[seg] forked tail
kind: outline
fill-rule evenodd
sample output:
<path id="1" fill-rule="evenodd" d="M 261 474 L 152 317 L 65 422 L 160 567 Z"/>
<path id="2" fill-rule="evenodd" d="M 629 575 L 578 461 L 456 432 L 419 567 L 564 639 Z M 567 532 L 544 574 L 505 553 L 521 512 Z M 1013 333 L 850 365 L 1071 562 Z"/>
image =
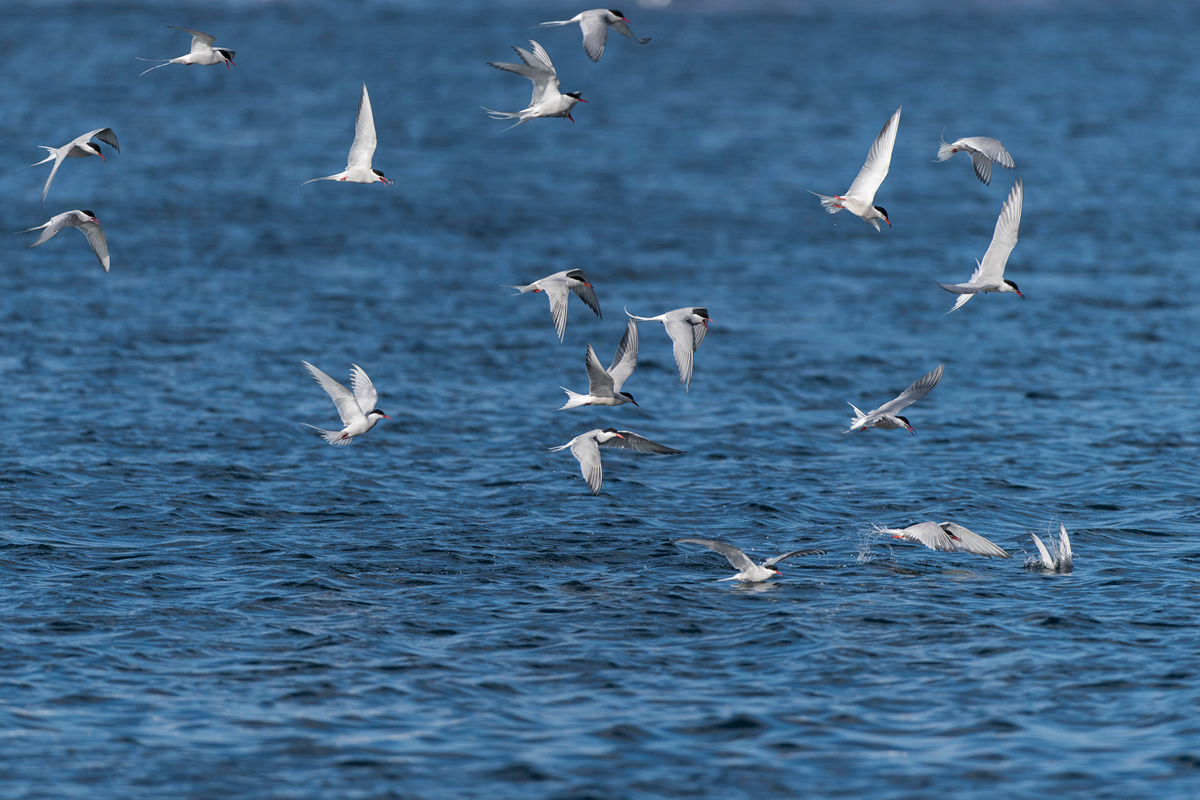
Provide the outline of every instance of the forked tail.
<path id="1" fill-rule="evenodd" d="M 938 161 L 945 161 L 952 157 L 956 151 L 951 144 L 941 140 L 938 152 Z"/>
<path id="2" fill-rule="evenodd" d="M 557 410 L 565 410 L 580 407 L 588 404 L 586 401 L 588 396 L 574 392 L 564 387 L 560 387 L 568 395 L 568 400 L 565 405 Z"/>
<path id="3" fill-rule="evenodd" d="M 841 200 L 836 197 L 827 196 L 808 190 L 813 194 L 819 198 L 824 209 L 830 214 L 834 214 L 842 210 Z"/>
<path id="4" fill-rule="evenodd" d="M 340 446 L 348 445 L 353 443 L 353 437 L 343 435 L 342 431 L 333 431 L 321 429 L 315 426 L 305 423 L 301 423 L 317 432 L 329 445 Z"/>

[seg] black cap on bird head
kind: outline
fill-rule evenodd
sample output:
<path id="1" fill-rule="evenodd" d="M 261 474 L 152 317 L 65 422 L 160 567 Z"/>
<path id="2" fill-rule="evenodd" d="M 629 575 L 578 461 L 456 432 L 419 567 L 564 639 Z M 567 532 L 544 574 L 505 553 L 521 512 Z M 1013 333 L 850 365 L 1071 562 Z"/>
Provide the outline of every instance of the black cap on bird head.
<path id="1" fill-rule="evenodd" d="M 636 406 L 640 407 L 639 405 L 630 393 L 626 392 L 620 392 L 621 395 L 625 397 Z"/>
<path id="2" fill-rule="evenodd" d="M 1010 286 L 1014 292 L 1018 294 L 1022 299 L 1025 299 L 1023 294 L 1019 289 L 1016 283 L 1008 279 L 1004 279 L 1004 283 Z"/>
<path id="3" fill-rule="evenodd" d="M 909 422 L 906 417 L 900 415 L 896 415 L 896 419 L 900 420 L 908 431 L 913 435 L 915 435 L 915 431 Z"/>
<path id="4" fill-rule="evenodd" d="M 567 97 L 571 97 L 577 100 L 582 100 L 581 95 L 581 91 L 571 92 L 565 93 Z"/>
<path id="5" fill-rule="evenodd" d="M 84 209 L 80 212 L 87 216 L 94 219 L 96 216 L 92 210 L 88 209 Z"/>
<path id="6" fill-rule="evenodd" d="M 621 11 L 614 9 L 608 9 L 610 13 L 619 18 L 625 19 L 624 15 Z"/>
<path id="7" fill-rule="evenodd" d="M 706 320 L 710 319 L 709 314 L 706 308 L 702 307 L 692 308 L 692 313 Z"/>
<path id="8" fill-rule="evenodd" d="M 882 206 L 874 206 L 875 209 L 880 213 L 887 224 L 891 227 L 890 220 L 886 211 Z"/>

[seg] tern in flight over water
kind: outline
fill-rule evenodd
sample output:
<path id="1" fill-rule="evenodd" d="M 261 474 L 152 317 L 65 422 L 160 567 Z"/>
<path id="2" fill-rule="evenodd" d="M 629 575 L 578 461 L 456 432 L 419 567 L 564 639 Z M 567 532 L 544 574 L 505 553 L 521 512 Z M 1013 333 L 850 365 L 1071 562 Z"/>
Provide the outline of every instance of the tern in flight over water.
<path id="1" fill-rule="evenodd" d="M 300 185 L 323 180 L 365 184 L 382 183 L 393 186 L 393 181 L 385 177 L 383 172 L 372 168 L 372 160 L 377 144 L 376 130 L 369 96 L 364 82 L 356 118 L 355 136 L 348 156 L 346 170 L 336 174 L 306 181 Z"/>
<path id="2" fill-rule="evenodd" d="M 619 431 L 613 428 L 591 430 L 574 438 L 565 444 L 551 448 L 549 452 L 556 452 L 569 448 L 573 456 L 579 461 L 582 474 L 593 495 L 598 494 L 602 485 L 603 473 L 599 447 L 612 447 L 643 453 L 678 455 L 684 452 L 657 443 L 630 431 Z"/>
<path id="3" fill-rule="evenodd" d="M 488 62 L 489 66 L 521 75 L 531 80 L 533 84 L 532 98 L 528 107 L 518 112 L 502 112 L 487 108 L 483 109 L 494 119 L 518 119 L 512 127 L 536 118 L 565 117 L 574 122 L 571 112 L 577 102 L 588 102 L 581 98 L 581 92 L 561 93 L 559 80 L 552 62 L 544 49 L 538 42 L 531 40 L 532 52 L 519 47 L 513 47 L 524 63 Z"/>
<path id="4" fill-rule="evenodd" d="M 117 138 L 111 128 L 95 129 L 80 136 L 63 146 L 58 148 L 46 146 L 38 146 L 50 154 L 43 160 L 30 165 L 30 167 L 54 161 L 52 170 L 46 181 L 41 197 L 41 201 L 43 205 L 52 181 L 65 158 L 78 158 L 90 156 L 99 156 L 102 161 L 106 161 L 99 145 L 89 140 L 94 138 L 113 147 L 119 154 L 119 147 Z"/>
<path id="5" fill-rule="evenodd" d="M 616 406 L 628 403 L 638 405 L 631 394 L 620 390 L 636 367 L 638 350 L 638 332 L 635 320 L 629 318 L 626 331 L 622 338 L 610 367 L 606 371 L 591 345 L 587 345 L 586 368 L 589 378 L 589 389 L 587 394 L 579 394 L 561 386 L 568 396 L 568 402 L 558 410 L 575 408 L 587 405 Z"/>
<path id="6" fill-rule="evenodd" d="M 1011 555 L 990 541 L 960 525 L 950 522 L 935 523 L 930 521 L 918 523 L 903 529 L 877 527 L 876 532 L 890 534 L 894 538 L 920 543 L 931 549 L 947 552 L 961 552 L 996 558 L 1011 558 Z"/>
<path id="7" fill-rule="evenodd" d="M 364 370 L 356 364 L 352 364 L 351 381 L 353 392 L 308 362 L 301 361 L 334 402 L 345 428 L 340 431 L 325 430 L 303 423 L 318 432 L 329 445 L 352 445 L 354 437 L 368 432 L 381 419 L 392 419 L 376 406 L 378 393 Z"/>
<path id="8" fill-rule="evenodd" d="M 896 398 L 868 413 L 863 412 L 851 403 L 850 404 L 855 413 L 851 427 L 845 433 L 870 427 L 889 429 L 903 428 L 916 435 L 907 418 L 896 413 L 927 395 L 941 380 L 945 364 L 939 364 L 935 369 L 923 376 L 908 387 Z"/>
<path id="9" fill-rule="evenodd" d="M 702 307 L 685 307 L 652 317 L 643 317 L 632 314 L 625 309 L 628 316 L 635 320 L 661 322 L 672 341 L 674 356 L 679 371 L 681 384 L 685 386 L 685 392 L 689 390 L 693 371 L 693 355 L 704 339 L 710 319 L 707 309 Z"/>
<path id="10" fill-rule="evenodd" d="M 1039 560 L 1032 565 L 1051 572 L 1070 573 L 1073 569 L 1073 554 L 1071 544 L 1064 525 L 1060 522 L 1060 535 L 1056 549 L 1054 545 L 1054 540 L 1050 538 L 1051 546 L 1055 551 L 1053 556 L 1037 535 L 1031 532 L 1030 535 L 1039 552 Z"/>
<path id="11" fill-rule="evenodd" d="M 91 247 L 107 275 L 110 268 L 110 257 L 105 235 L 98 219 L 91 210 L 73 210 L 56 215 L 42 225 L 16 232 L 21 233 L 39 230 L 42 232 L 37 240 L 28 246 L 30 248 L 39 246 L 52 238 L 66 226 L 76 226 L 86 237 Z"/>
<path id="12" fill-rule="evenodd" d="M 879 223 L 881 219 L 891 226 L 886 210 L 880 206 L 873 205 L 875 195 L 888 173 L 902 108 L 898 108 L 884 126 L 871 147 L 866 161 L 848 191 L 843 196 L 826 196 L 810 191 L 821 199 L 822 206 L 832 215 L 844 208 L 872 225 L 877 231 L 881 230 Z"/>
<path id="13" fill-rule="evenodd" d="M 610 26 L 617 32 L 642 44 L 648 43 L 651 39 L 635 37 L 629 26 L 629 22 L 620 11 L 613 9 L 593 9 L 580 13 L 568 20 L 543 22 L 537 27 L 562 26 L 579 23 L 583 33 L 583 46 L 589 58 L 595 62 L 599 61 L 604 52 L 608 30 Z"/>
<path id="14" fill-rule="evenodd" d="M 549 300 L 553 322 L 561 342 L 564 338 L 568 306 L 568 290 L 574 293 L 592 309 L 598 318 L 602 318 L 600 307 L 593 288 L 584 272 L 578 268 L 552 274 L 527 285 L 516 285 L 507 287 L 516 289 L 521 293 L 531 293 L 544 292 Z"/>
<path id="15" fill-rule="evenodd" d="M 1008 169 L 1015 169 L 1015 162 L 999 140 L 988 137 L 965 137 L 950 143 L 941 140 L 938 152 L 938 162 L 946 161 L 960 151 L 969 153 L 978 179 L 986 185 L 990 184 L 993 163 L 997 163 Z"/>
<path id="16" fill-rule="evenodd" d="M 235 51 L 226 48 L 212 47 L 215 37 L 209 34 L 175 26 L 167 26 L 173 29 L 183 31 L 193 36 L 189 54 L 173 59 L 152 59 L 136 58 L 143 61 L 160 61 L 164 62 L 148 69 L 138 76 L 144 75 L 150 71 L 172 64 L 195 65 L 212 65 L 224 63 L 229 71 L 230 65 L 234 65 Z"/>
<path id="17" fill-rule="evenodd" d="M 967 284 L 937 284 L 945 290 L 959 295 L 954 305 L 947 314 L 958 309 L 980 292 L 1013 293 L 1024 299 L 1016 283 L 1003 277 L 1007 261 L 1018 240 L 1018 232 L 1023 208 L 1023 182 L 1018 179 L 1003 207 L 997 221 L 992 241 L 982 260 L 977 262 L 977 267 Z"/>
<path id="18" fill-rule="evenodd" d="M 739 570 L 738 574 L 718 580 L 724 581 L 755 582 L 765 581 L 782 574 L 774 564 L 791 557 L 826 554 L 824 550 L 814 549 L 797 550 L 766 559 L 761 565 L 756 565 L 750 557 L 740 549 L 721 540 L 704 538 L 683 538 L 674 541 L 678 543 L 689 543 L 698 544 L 725 556 L 733 568 Z"/>

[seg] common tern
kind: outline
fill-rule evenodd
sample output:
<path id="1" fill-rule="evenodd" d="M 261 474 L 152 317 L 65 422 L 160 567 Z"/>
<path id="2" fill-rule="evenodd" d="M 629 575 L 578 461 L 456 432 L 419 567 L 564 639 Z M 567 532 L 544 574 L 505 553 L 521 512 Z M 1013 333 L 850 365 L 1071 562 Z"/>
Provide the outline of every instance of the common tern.
<path id="1" fill-rule="evenodd" d="M 947 315 L 963 306 L 976 294 L 981 292 L 1014 293 L 1024 299 L 1015 282 L 1003 278 L 1007 261 L 1018 240 L 1018 231 L 1022 214 L 1023 198 L 1023 182 L 1018 179 L 1003 206 L 997 221 L 992 241 L 982 260 L 977 262 L 977 268 L 967 283 L 957 284 L 937 284 L 945 290 L 960 295 Z"/>
<path id="2" fill-rule="evenodd" d="M 376 132 L 371 105 L 367 89 L 364 82 L 357 113 L 355 128 L 355 136 L 349 152 L 346 169 L 338 174 L 309 180 L 300 185 L 323 180 L 365 184 L 382 183 L 393 186 L 395 182 L 385 177 L 383 172 L 372 168 L 372 160 L 377 144 Z"/>
<path id="3" fill-rule="evenodd" d="M 721 540 L 704 538 L 683 538 L 674 541 L 678 543 L 691 543 L 701 545 L 726 557 L 733 568 L 740 571 L 736 574 L 719 581 L 762 582 L 781 575 L 781 571 L 773 565 L 791 557 L 825 554 L 826 551 L 819 549 L 810 549 L 798 550 L 769 558 L 758 565 L 742 550 Z"/>
<path id="4" fill-rule="evenodd" d="M 106 161 L 99 145 L 90 140 L 94 138 L 113 147 L 119 152 L 119 147 L 117 138 L 111 128 L 103 128 L 94 130 L 80 136 L 63 146 L 58 148 L 43 146 L 38 146 L 49 153 L 46 158 L 29 166 L 37 166 L 51 161 L 55 161 L 51 172 L 48 177 L 41 196 L 41 201 L 43 205 L 52 181 L 65 158 L 78 158 L 90 156 L 99 156 L 102 161 Z"/>
<path id="5" fill-rule="evenodd" d="M 515 285 L 507 288 L 517 289 L 520 293 L 543 292 L 548 296 L 554 326 L 561 341 L 564 340 L 568 306 L 568 290 L 573 292 L 591 308 L 598 318 L 602 318 L 600 307 L 594 291 L 584 272 L 579 269 L 571 269 L 549 275 L 528 285 Z"/>
<path id="6" fill-rule="evenodd" d="M 996 558 L 1011 558 L 1011 555 L 990 541 L 960 525 L 950 522 L 935 523 L 930 521 L 918 523 L 903 529 L 877 527 L 876 532 L 890 534 L 894 538 L 920 543 L 932 549 L 945 552 L 961 552 Z"/>
<path id="7" fill-rule="evenodd" d="M 897 412 L 926 396 L 941 380 L 945 364 L 940 364 L 934 370 L 923 376 L 908 387 L 897 397 L 868 413 L 863 412 L 851 403 L 850 404 L 855 413 L 851 426 L 845 433 L 870 427 L 889 429 L 905 428 L 915 436 L 915 432 L 906 417 L 899 415 Z"/>
<path id="8" fill-rule="evenodd" d="M 886 210 L 880 206 L 873 205 L 875 195 L 888 173 L 902 108 L 898 108 L 883 127 L 870 149 L 866 161 L 848 191 L 842 196 L 826 196 L 810 191 L 821 199 L 822 206 L 832 215 L 844 208 L 872 225 L 877 231 L 881 230 L 879 223 L 881 219 L 891 227 Z"/>
<path id="9" fill-rule="evenodd" d="M 355 437 L 368 432 L 381 419 L 392 419 L 377 407 L 378 393 L 364 370 L 356 364 L 352 364 L 351 381 L 353 392 L 308 362 L 301 361 L 323 389 L 327 392 L 334 402 L 344 427 L 341 431 L 326 430 L 302 423 L 315 430 L 331 445 L 350 445 Z"/>
<path id="10" fill-rule="evenodd" d="M 52 238 L 66 226 L 76 226 L 86 237 L 91 247 L 107 275 L 110 268 L 110 257 L 105 235 L 98 219 L 91 210 L 74 210 L 58 214 L 42 225 L 16 232 L 21 233 L 42 230 L 38 239 L 27 247 L 37 247 Z"/>
<path id="11" fill-rule="evenodd" d="M 1048 571 L 1063 573 L 1069 573 L 1073 571 L 1073 554 L 1070 541 L 1064 525 L 1060 522 L 1060 534 L 1058 544 L 1055 549 L 1053 539 L 1051 539 L 1051 547 L 1056 551 L 1052 554 L 1037 535 L 1031 532 L 1030 535 L 1039 552 L 1040 560 L 1032 564 Z"/>
<path id="12" fill-rule="evenodd" d="M 693 354 L 704 339 L 710 319 L 707 309 L 702 307 L 685 307 L 652 317 L 644 317 L 633 315 L 625 309 L 628 316 L 635 320 L 661 322 L 672 341 L 675 360 L 680 374 L 680 381 L 685 387 L 685 392 L 689 390 L 693 371 Z"/>
<path id="13" fill-rule="evenodd" d="M 628 403 L 638 405 L 631 394 L 620 390 L 636 367 L 638 350 L 638 332 L 635 320 L 630 319 L 610 367 L 605 370 L 591 345 L 587 345 L 586 368 L 589 379 L 589 389 L 587 394 L 579 394 L 561 386 L 568 396 L 568 402 L 558 410 L 569 409 L 587 405 L 616 406 Z"/>
<path id="14" fill-rule="evenodd" d="M 138 57 L 141 61 L 160 61 L 165 62 L 145 70 L 140 76 L 154 70 L 171 64 L 198 65 L 211 65 L 224 63 L 229 71 L 230 64 L 236 66 L 233 61 L 235 54 L 234 50 L 212 46 L 216 36 L 201 32 L 175 26 L 167 26 L 173 29 L 183 31 L 193 36 L 189 54 L 173 59 L 146 59 Z"/>
<path id="15" fill-rule="evenodd" d="M 938 162 L 946 161 L 960 151 L 969 153 L 978 179 L 986 185 L 990 184 L 993 163 L 997 163 L 1008 169 L 1015 169 L 1015 162 L 999 140 L 988 137 L 965 137 L 950 143 L 941 140 L 938 152 Z"/>
<path id="16" fill-rule="evenodd" d="M 678 455 L 684 452 L 657 443 L 630 431 L 619 431 L 613 428 L 591 430 L 574 438 L 565 444 L 551 448 L 549 452 L 556 452 L 569 448 L 573 456 L 579 461 L 582 474 L 593 495 L 598 494 L 602 485 L 603 473 L 599 447 L 613 447 L 643 453 Z"/>
<path id="17" fill-rule="evenodd" d="M 543 22 L 537 27 L 562 26 L 579 23 L 583 33 L 583 46 L 589 58 L 597 63 L 604 52 L 608 30 L 610 26 L 617 32 L 642 44 L 648 43 L 651 39 L 635 37 L 629 26 L 629 20 L 619 11 L 612 9 L 593 9 L 580 13 L 568 20 Z"/>
<path id="18" fill-rule="evenodd" d="M 561 93 L 559 80 L 552 62 L 544 49 L 538 42 L 531 40 L 532 52 L 519 47 L 512 47 L 524 63 L 488 62 L 490 66 L 521 75 L 531 80 L 533 84 L 532 98 L 528 107 L 518 112 L 502 112 L 487 108 L 483 109 L 494 119 L 518 119 L 512 128 L 534 118 L 565 117 L 574 122 L 571 112 L 577 102 L 588 102 L 581 98 L 581 92 Z"/>

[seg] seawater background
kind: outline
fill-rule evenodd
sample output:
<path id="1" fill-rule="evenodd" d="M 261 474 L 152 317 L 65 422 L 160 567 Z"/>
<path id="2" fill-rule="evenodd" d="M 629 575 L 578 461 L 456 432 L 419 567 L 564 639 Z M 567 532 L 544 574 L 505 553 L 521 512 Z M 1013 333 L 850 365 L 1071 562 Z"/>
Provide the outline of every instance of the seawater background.
<path id="1" fill-rule="evenodd" d="M 583 56 L 577 28 L 532 32 L 527 26 L 579 10 L 564 3 L 435 3 L 14 4 L 5 10 L 0 228 L 19 231 L 71 207 L 95 210 L 109 235 L 114 267 L 106 277 L 73 230 L 34 250 L 9 236 L 0 273 L 0 366 L 6 387 L 0 585 L 0 786 L 5 797 L 556 798 L 743 797 L 1194 797 L 1200 778 L 1196 537 L 1198 148 L 1200 9 L 1190 3 L 691 4 L 624 9 L 647 47 L 614 35 L 600 64 Z M 585 343 L 610 358 L 629 310 L 649 315 L 687 304 L 707 305 L 715 320 L 684 395 L 662 330 L 643 325 L 641 363 L 629 386 L 643 407 L 556 413 L 563 385 L 582 388 Z M 550 119 L 507 131 L 478 108 L 521 109 L 529 83 L 485 67 L 533 35 L 548 47 L 567 89 L 584 91 L 577 124 Z M 327 448 L 297 424 L 337 420 L 301 358 L 344 380 L 352 360 L 368 369 L 392 417 L 353 448 Z M 1027 186 L 1021 234 L 1009 271 L 1030 299 L 987 295 L 944 317 L 954 299 L 932 283 L 967 278 L 1016 176 Z M 843 192 L 887 116 L 904 105 L 891 173 L 878 196 L 896 226 L 879 234 L 849 215 L 826 216 L 808 191 Z M 690 451 L 674 459 L 606 453 L 603 494 L 590 498 L 573 459 L 546 448 L 611 424 Z M 877 538 L 871 525 L 955 519 L 1014 552 L 1012 562 L 942 554 Z M 715 582 L 731 572 L 717 555 L 671 543 L 684 535 L 720 536 L 763 556 L 796 547 L 824 547 L 829 555 L 786 564 L 782 581 L 751 588 Z M 370 88 L 380 142 L 375 161 L 396 188 L 299 183 L 343 168 L 361 81 Z M 602 322 L 572 299 L 565 345 L 556 342 L 545 299 L 503 289 L 570 266 L 588 270 L 606 313 Z M 941 361 L 947 377 L 910 415 L 918 431 L 843 435 L 850 408 L 883 402 Z M 121 154 L 65 163 L 42 210 L 36 148 L 103 125 L 117 130 Z M 1020 165 L 981 187 L 964 157 L 932 164 L 941 130 L 1001 137 Z M 140 57 L 180 56 L 189 39 L 166 24 L 211 31 L 238 53 L 236 70 L 171 66 L 139 78 Z M 1047 532 L 1068 527 L 1079 558 L 1071 576 L 1024 571 L 1029 531 Z"/>

